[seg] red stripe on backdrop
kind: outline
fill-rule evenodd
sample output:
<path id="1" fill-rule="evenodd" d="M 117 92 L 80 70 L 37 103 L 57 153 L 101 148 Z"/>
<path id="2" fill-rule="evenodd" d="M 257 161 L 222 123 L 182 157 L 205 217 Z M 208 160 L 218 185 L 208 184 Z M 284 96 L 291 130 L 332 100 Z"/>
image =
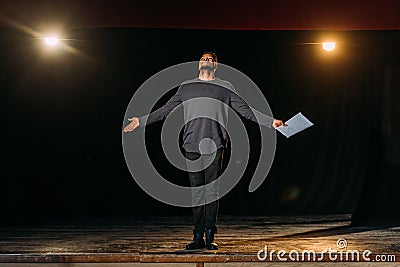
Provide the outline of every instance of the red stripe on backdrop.
<path id="1" fill-rule="evenodd" d="M 337 0 L 327 1 L 315 0 L 291 1 L 287 0 L 275 1 L 234 1 L 225 1 L 219 0 L 190 2 L 192 1 L 114 1 L 110 0 L 102 1 L 48 0 L 14 0 L 14 1 L 0 1 L 0 11 L 3 18 L 1 26 L 7 26 L 11 20 L 32 27 L 41 28 L 57 25 L 64 28 L 107 27 L 133 27 L 156 28 L 167 28 L 249 30 L 260 29 L 271 30 L 335 30 L 400 29 L 400 1 L 393 0 L 351 1 Z"/>

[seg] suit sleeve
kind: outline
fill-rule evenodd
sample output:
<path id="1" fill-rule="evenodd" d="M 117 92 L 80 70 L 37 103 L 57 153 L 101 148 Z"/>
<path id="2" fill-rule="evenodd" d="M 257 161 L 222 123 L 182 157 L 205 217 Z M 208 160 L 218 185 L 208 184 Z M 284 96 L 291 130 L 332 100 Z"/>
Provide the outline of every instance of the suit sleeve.
<path id="1" fill-rule="evenodd" d="M 181 92 L 181 88 L 180 86 L 175 95 L 172 96 L 166 103 L 166 104 L 149 114 L 138 118 L 139 120 L 139 126 L 142 127 L 149 125 L 158 121 L 164 120 L 173 109 L 181 103 L 182 103 Z"/>
<path id="2" fill-rule="evenodd" d="M 260 125 L 271 128 L 274 118 L 262 113 L 255 109 L 251 107 L 238 95 L 233 87 L 234 86 L 230 86 L 232 89 L 229 98 L 230 106 L 243 117 L 259 124 Z"/>

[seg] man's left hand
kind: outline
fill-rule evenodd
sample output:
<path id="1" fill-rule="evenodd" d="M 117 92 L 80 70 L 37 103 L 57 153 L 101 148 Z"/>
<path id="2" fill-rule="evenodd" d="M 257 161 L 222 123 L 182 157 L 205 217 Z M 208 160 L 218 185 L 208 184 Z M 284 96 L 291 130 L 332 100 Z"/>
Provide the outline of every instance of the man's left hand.
<path id="1" fill-rule="evenodd" d="M 273 127 L 276 128 L 280 127 L 281 126 L 288 126 L 281 120 L 277 120 L 275 118 L 272 124 Z"/>

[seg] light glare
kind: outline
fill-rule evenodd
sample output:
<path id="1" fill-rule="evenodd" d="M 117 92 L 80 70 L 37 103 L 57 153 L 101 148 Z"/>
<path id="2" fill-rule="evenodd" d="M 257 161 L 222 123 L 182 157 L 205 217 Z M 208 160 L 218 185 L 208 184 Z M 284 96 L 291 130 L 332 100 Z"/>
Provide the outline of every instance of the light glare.
<path id="1" fill-rule="evenodd" d="M 329 51 L 333 51 L 335 48 L 335 42 L 323 42 L 322 46 L 324 50 Z"/>
<path id="2" fill-rule="evenodd" d="M 57 45 L 57 44 L 59 40 L 57 37 L 47 37 L 45 38 L 44 39 L 45 43 L 49 46 L 53 46 Z"/>

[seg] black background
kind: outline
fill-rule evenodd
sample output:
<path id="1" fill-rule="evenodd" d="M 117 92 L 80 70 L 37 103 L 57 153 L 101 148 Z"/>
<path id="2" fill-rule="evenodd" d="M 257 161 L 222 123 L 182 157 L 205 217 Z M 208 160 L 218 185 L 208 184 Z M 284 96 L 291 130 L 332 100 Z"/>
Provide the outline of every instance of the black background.
<path id="1" fill-rule="evenodd" d="M 247 191 L 252 171 L 257 163 L 259 136 L 257 124 L 245 121 L 251 139 L 251 160 L 245 175 L 234 189 L 221 199 L 220 214 L 249 215 L 283 215 L 353 213 L 356 209 L 362 213 L 380 217 L 395 217 L 399 215 L 396 195 L 399 184 L 398 174 L 400 163 L 399 125 L 400 112 L 397 102 L 399 98 L 399 48 L 400 35 L 399 31 L 256 31 L 116 28 L 72 29 L 64 42 L 74 49 L 46 49 L 41 41 L 19 31 L 3 29 L 1 33 L 0 71 L 2 128 L 1 200 L 3 220 L 20 221 L 33 220 L 44 217 L 186 215 L 191 214 L 191 209 L 168 206 L 153 199 L 140 189 L 131 176 L 124 160 L 121 141 L 122 129 L 128 122 L 123 121 L 126 108 L 136 89 L 147 79 L 158 71 L 175 64 L 199 59 L 203 51 L 215 51 L 221 62 L 236 68 L 250 77 L 263 92 L 276 118 L 286 120 L 300 111 L 316 125 L 289 139 L 278 134 L 275 160 L 266 180 L 254 194 Z M 185 173 L 175 170 L 160 152 L 160 122 L 148 127 L 147 138 L 150 155 L 157 169 L 178 184 L 189 185 Z M 304 44 L 319 42 L 323 36 L 333 36 L 341 41 L 333 53 L 324 52 L 319 44 Z M 171 91 L 155 107 L 161 105 L 175 92 Z"/>

